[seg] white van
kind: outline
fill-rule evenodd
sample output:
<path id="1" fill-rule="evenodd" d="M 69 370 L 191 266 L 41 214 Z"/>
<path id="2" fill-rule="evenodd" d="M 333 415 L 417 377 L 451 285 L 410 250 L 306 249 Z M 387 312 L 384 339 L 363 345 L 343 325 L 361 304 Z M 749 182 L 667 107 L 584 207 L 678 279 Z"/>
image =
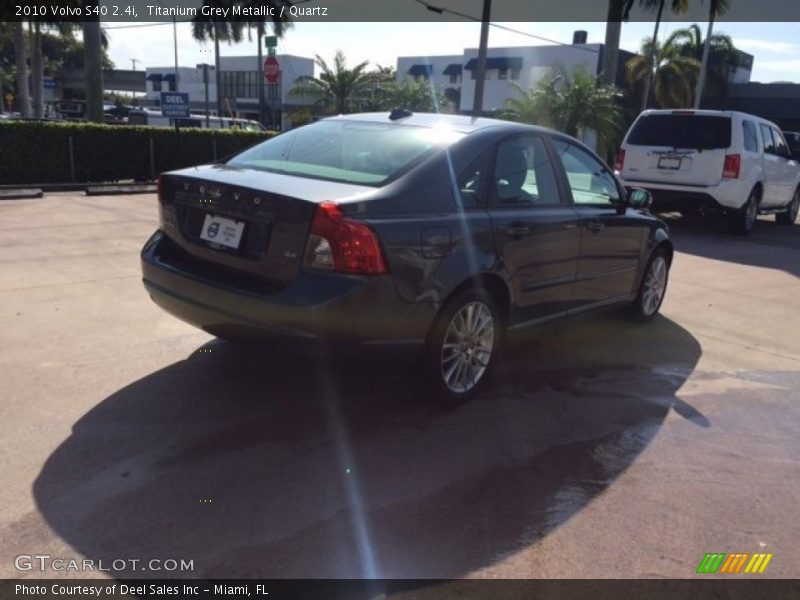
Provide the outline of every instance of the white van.
<path id="1" fill-rule="evenodd" d="M 639 115 L 626 135 L 617 157 L 616 171 L 627 187 L 645 188 L 652 194 L 654 211 L 701 212 L 708 209 L 722 209 L 727 215 L 732 232 L 746 235 L 753 229 L 757 214 L 775 214 L 778 223 L 791 224 L 795 221 L 800 203 L 800 164 L 792 155 L 781 131 L 775 124 L 753 115 L 730 111 L 690 110 L 648 110 Z"/>
<path id="2" fill-rule="evenodd" d="M 129 112 L 128 123 L 132 125 L 147 125 L 159 127 L 174 127 L 176 119 L 163 116 L 162 112 L 149 110 L 138 110 Z M 247 131 L 266 131 L 265 127 L 256 121 L 246 119 L 210 116 L 208 120 L 208 127 L 214 129 L 241 129 Z M 179 127 L 200 127 L 205 128 L 207 120 L 204 114 L 191 114 L 189 118 L 177 119 Z"/>

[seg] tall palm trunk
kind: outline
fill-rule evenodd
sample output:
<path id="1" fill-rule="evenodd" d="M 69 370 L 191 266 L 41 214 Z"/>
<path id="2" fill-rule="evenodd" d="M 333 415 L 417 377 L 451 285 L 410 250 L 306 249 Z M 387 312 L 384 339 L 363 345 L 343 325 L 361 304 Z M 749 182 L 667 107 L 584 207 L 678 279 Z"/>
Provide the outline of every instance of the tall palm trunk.
<path id="1" fill-rule="evenodd" d="M 622 20 L 623 16 L 623 2 L 620 0 L 609 0 L 605 38 L 602 57 L 602 63 L 600 77 L 598 80 L 598 85 L 614 85 L 616 81 Z"/>
<path id="2" fill-rule="evenodd" d="M 658 33 L 665 3 L 665 0 L 661 0 L 659 6 L 655 23 L 652 41 L 651 55 L 649 58 L 649 66 L 644 84 L 642 103 L 642 111 L 646 110 L 648 104 L 651 84 L 657 68 L 656 61 Z"/>
<path id="3" fill-rule="evenodd" d="M 24 24 L 20 22 L 15 23 L 14 38 L 14 44 L 17 75 L 16 73 L 17 93 L 17 108 L 23 117 L 30 117 L 30 99 L 28 89 L 28 78 L 27 55 L 24 30 Z"/>
<path id="4" fill-rule="evenodd" d="M 708 61 L 710 50 L 710 42 L 713 31 L 715 16 L 715 11 L 713 9 L 710 11 L 708 27 L 704 43 L 701 64 L 696 86 L 693 108 L 699 109 L 703 90 L 705 85 Z"/>
<path id="5" fill-rule="evenodd" d="M 41 24 L 36 20 L 33 24 L 32 47 L 31 60 L 32 82 L 33 110 L 35 118 L 42 118 L 44 114 L 43 80 L 44 74 L 42 48 Z"/>
<path id="6" fill-rule="evenodd" d="M 101 32 L 99 19 L 85 23 L 83 27 L 84 47 L 84 65 L 86 85 L 86 118 L 91 121 L 103 123 L 103 89 L 101 59 Z"/>
<path id="7" fill-rule="evenodd" d="M 220 32 L 219 25 L 214 21 L 214 42 L 215 64 L 215 79 L 216 101 L 216 113 L 218 117 L 222 117 L 223 113 L 221 83 L 220 58 L 219 33 Z"/>

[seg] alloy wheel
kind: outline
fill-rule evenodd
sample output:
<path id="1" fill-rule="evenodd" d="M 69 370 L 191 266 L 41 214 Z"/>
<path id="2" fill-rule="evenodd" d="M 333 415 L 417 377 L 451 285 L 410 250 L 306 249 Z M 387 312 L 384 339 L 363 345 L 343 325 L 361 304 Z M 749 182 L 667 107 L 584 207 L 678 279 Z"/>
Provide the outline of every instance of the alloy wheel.
<path id="1" fill-rule="evenodd" d="M 667 265 L 665 257 L 658 255 L 652 262 L 645 278 L 642 296 L 642 311 L 648 317 L 654 314 L 660 306 L 666 289 L 667 273 Z"/>
<path id="2" fill-rule="evenodd" d="M 449 323 L 443 339 L 440 357 L 440 369 L 443 383 L 453 392 L 461 394 L 468 392 L 476 386 L 485 373 L 490 361 L 495 345 L 495 321 L 488 306 L 481 301 L 472 301 L 457 311 Z"/>

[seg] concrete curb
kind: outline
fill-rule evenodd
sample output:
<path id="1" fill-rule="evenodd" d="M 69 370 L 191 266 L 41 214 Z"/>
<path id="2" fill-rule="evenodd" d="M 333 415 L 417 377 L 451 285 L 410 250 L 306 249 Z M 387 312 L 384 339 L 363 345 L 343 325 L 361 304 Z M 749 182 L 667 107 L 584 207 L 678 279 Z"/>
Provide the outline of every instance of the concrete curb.
<path id="1" fill-rule="evenodd" d="M 42 189 L 34 188 L 30 189 L 0 190 L 0 200 L 25 199 L 36 198 L 40 198 L 44 195 Z"/>

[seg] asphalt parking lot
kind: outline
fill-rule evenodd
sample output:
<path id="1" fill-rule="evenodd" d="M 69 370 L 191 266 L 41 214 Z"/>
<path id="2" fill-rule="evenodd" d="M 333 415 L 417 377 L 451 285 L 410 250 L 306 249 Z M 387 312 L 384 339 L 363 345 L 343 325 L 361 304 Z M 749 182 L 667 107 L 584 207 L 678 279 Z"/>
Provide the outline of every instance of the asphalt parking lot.
<path id="1" fill-rule="evenodd" d="M 220 577 L 474 577 L 497 578 L 691 577 L 706 552 L 768 552 L 775 555 L 762 577 L 800 578 L 800 245 L 800 226 L 781 228 L 765 216 L 750 238 L 736 238 L 695 220 L 670 220 L 677 250 L 662 316 L 648 326 L 634 325 L 616 312 L 543 329 L 511 342 L 490 386 L 474 401 L 451 412 L 435 408 L 410 389 L 411 367 L 374 358 L 342 365 L 225 344 L 165 314 L 151 303 L 140 282 L 138 251 L 156 225 L 155 195 L 100 197 L 51 193 L 43 199 L 0 202 L 0 292 L 2 401 L 0 405 L 0 577 L 105 576 L 109 573 L 17 571 L 14 558 L 25 553 L 84 559 L 192 559 L 195 569 L 187 573 L 142 572 L 129 566 L 114 575 Z"/>

